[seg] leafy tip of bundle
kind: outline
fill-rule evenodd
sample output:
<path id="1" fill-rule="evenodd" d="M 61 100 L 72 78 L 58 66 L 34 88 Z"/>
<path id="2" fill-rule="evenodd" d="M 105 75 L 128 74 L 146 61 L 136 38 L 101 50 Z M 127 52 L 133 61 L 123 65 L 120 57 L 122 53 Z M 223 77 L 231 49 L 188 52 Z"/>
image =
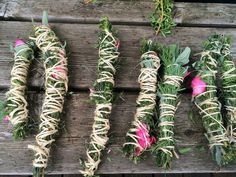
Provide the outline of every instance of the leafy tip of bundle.
<path id="1" fill-rule="evenodd" d="M 224 36 L 223 38 L 223 35 L 215 33 L 216 34 L 212 34 L 214 35 L 209 36 L 207 40 L 203 42 L 203 46 L 205 50 L 210 50 L 215 52 L 216 53 L 220 54 L 221 50 L 222 50 L 224 45 L 229 44 L 227 45 L 231 45 L 231 36 Z"/>
<path id="2" fill-rule="evenodd" d="M 47 11 L 43 11 L 42 24 L 46 26 L 48 26 L 48 15 Z"/>
<path id="3" fill-rule="evenodd" d="M 164 46 L 161 47 L 161 52 L 163 63 L 167 66 L 173 64 L 175 64 L 183 66 L 189 63 L 189 58 L 191 51 L 192 50 L 188 47 L 187 46 L 184 50 L 180 49 L 179 45 L 175 44 L 173 44 L 169 46 L 168 47 Z"/>
<path id="4" fill-rule="evenodd" d="M 160 47 L 160 45 L 159 44 L 154 42 L 151 40 L 147 40 L 143 39 L 141 42 L 141 46 L 140 50 L 141 54 L 142 54 L 149 51 L 153 51 L 157 52 Z"/>
<path id="5" fill-rule="evenodd" d="M 103 17 L 101 21 L 100 20 L 99 28 L 102 30 L 112 31 L 112 24 L 110 22 L 108 17 Z"/>

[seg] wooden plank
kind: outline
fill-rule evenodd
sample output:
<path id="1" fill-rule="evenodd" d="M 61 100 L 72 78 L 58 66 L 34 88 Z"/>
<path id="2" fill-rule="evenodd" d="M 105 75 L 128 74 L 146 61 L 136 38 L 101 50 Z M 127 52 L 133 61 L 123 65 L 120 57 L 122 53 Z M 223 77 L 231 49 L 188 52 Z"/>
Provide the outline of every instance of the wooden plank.
<path id="1" fill-rule="evenodd" d="M 198 176 L 203 177 L 212 177 L 212 174 L 208 173 L 196 173 L 194 174 L 183 174 L 183 177 L 200 177 Z"/>
<path id="2" fill-rule="evenodd" d="M 32 17 L 37 20 L 41 19 L 41 15 L 43 10 L 47 10 L 50 15 L 50 20 L 57 22 L 89 23 L 97 23 L 102 16 L 109 16 L 112 21 L 120 24 L 122 23 L 149 24 L 148 16 L 154 7 L 152 0 L 138 1 L 121 1 L 105 0 L 101 1 L 101 3 L 93 5 L 94 4 L 85 5 L 83 1 L 71 0 L 69 4 L 67 0 L 56 1 L 56 0 L 51 1 L 43 0 L 39 1 L 25 0 L 18 0 L 14 1 L 8 0 L 8 10 L 5 15 L 5 18 L 20 20 L 24 20 L 31 21 Z M 176 2 L 175 18 L 176 22 L 186 25 L 224 25 L 235 26 L 236 19 L 235 4 L 194 3 L 190 3 Z M 122 13 L 125 11 L 127 13 Z"/>
<path id="3" fill-rule="evenodd" d="M 155 174 L 154 177 L 185 177 L 181 174 Z"/>
<path id="4" fill-rule="evenodd" d="M 67 175 L 63 175 L 63 177 L 83 177 L 83 175 L 77 175 L 79 174 L 76 175 L 71 174 Z"/>
<path id="5" fill-rule="evenodd" d="M 126 174 L 128 175 L 124 175 L 124 177 L 152 177 L 152 175 L 150 174 Z"/>
<path id="6" fill-rule="evenodd" d="M 122 26 L 114 26 L 119 32 L 121 43 L 121 63 L 116 76 L 116 87 L 121 88 L 138 89 L 139 86 L 137 80 L 139 73 L 139 60 L 140 56 L 139 52 L 140 42 L 143 38 L 150 38 L 163 44 L 178 43 L 182 46 L 188 46 L 192 48 L 192 54 L 200 52 L 202 43 L 209 35 L 215 32 L 225 34 L 231 34 L 233 38 L 236 38 L 236 28 L 212 28 L 178 27 L 169 38 L 163 38 L 160 34 L 157 38 L 153 33 L 153 31 L 150 27 Z M 63 41 L 66 40 L 68 45 L 67 49 L 69 58 L 69 68 L 70 82 L 69 84 L 71 88 L 87 88 L 91 86 L 96 76 L 96 68 L 98 57 L 97 51 L 94 47 L 97 41 L 98 33 L 97 25 L 87 25 L 65 24 L 53 24 L 58 35 Z M 9 44 L 17 38 L 27 38 L 32 28 L 32 23 L 24 22 L 5 22 L 1 21 L 0 26 L 0 88 L 5 88 L 9 87 L 10 72 L 12 64 L 8 62 L 11 61 L 12 54 L 9 50 Z M 30 82 L 29 86 L 40 87 L 43 83 L 43 76 L 44 72 L 41 64 L 35 61 L 37 64 L 32 67 Z M 232 48 L 232 54 L 236 59 L 236 40 L 234 40 Z"/>
<path id="7" fill-rule="evenodd" d="M 191 108 L 190 104 L 191 94 L 185 94 L 181 96 L 182 102 L 177 112 L 176 119 L 176 135 L 177 149 L 184 147 L 190 147 L 191 151 L 187 154 L 181 155 L 179 160 L 174 159 L 171 170 L 166 170 L 156 167 L 153 156 L 148 156 L 142 163 L 135 165 L 126 158 L 121 151 L 122 146 L 126 132 L 133 118 L 135 110 L 135 101 L 138 94 L 132 93 L 123 93 L 123 100 L 119 99 L 115 101 L 111 117 L 111 121 L 110 142 L 102 161 L 98 173 L 103 174 L 127 174 L 174 173 L 191 173 L 195 172 L 200 173 L 221 171 L 222 172 L 235 172 L 235 164 L 231 164 L 220 169 L 212 161 L 209 152 L 206 150 L 206 141 L 202 131 L 201 121 L 194 124 L 188 120 L 188 112 L 195 110 L 195 107 Z M 52 151 L 51 157 L 47 171 L 48 174 L 78 174 L 81 168 L 79 164 L 79 157 L 85 157 L 85 144 L 89 141 L 89 137 L 92 127 L 94 106 L 88 103 L 88 94 L 81 92 L 68 97 L 66 102 L 65 113 L 61 118 L 65 121 L 67 132 L 63 131 Z M 33 153 L 27 149 L 27 145 L 34 143 L 34 137 L 30 136 L 24 141 L 19 141 L 13 142 L 8 132 L 9 126 L 1 122 L 0 127 L 0 175 L 31 175 L 31 163 Z M 37 118 L 41 109 L 41 102 L 43 94 L 31 93 L 29 101 L 30 105 L 35 105 L 30 110 L 30 117 Z M 199 145 L 203 145 L 205 149 L 198 150 Z"/>
<path id="8" fill-rule="evenodd" d="M 8 0 L 4 0 L 0 1 L 0 18 L 1 20 L 4 16 L 6 12 L 8 4 Z"/>
<path id="9" fill-rule="evenodd" d="M 225 173 L 221 174 L 219 173 L 215 173 L 215 175 L 214 173 L 212 177 L 235 177 L 235 173 Z"/>

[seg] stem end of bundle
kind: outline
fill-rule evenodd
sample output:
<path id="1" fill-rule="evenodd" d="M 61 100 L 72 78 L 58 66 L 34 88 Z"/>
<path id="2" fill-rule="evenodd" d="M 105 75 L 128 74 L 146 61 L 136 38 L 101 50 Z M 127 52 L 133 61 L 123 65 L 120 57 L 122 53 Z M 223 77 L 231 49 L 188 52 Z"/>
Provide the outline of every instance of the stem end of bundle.
<path id="1" fill-rule="evenodd" d="M 33 172 L 33 177 L 44 177 L 44 172 L 45 174 L 44 169 L 45 168 L 42 168 L 34 167 Z"/>

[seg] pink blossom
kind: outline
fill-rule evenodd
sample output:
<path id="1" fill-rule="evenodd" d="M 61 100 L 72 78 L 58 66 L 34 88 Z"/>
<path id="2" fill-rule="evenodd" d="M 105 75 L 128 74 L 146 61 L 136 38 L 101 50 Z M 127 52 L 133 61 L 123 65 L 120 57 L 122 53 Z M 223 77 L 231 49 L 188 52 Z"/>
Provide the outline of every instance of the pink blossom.
<path id="1" fill-rule="evenodd" d="M 53 69 L 53 73 L 51 75 L 53 78 L 58 79 L 62 77 L 63 75 L 67 75 L 67 71 L 61 66 L 57 66 Z"/>
<path id="2" fill-rule="evenodd" d="M 23 40 L 19 39 L 15 40 L 14 48 L 15 47 L 20 45 L 24 45 L 25 43 Z"/>
<path id="3" fill-rule="evenodd" d="M 58 55 L 60 56 L 61 60 L 61 64 L 64 65 L 66 63 L 65 52 L 61 49 L 59 50 L 58 51 Z"/>
<path id="4" fill-rule="evenodd" d="M 93 89 L 89 88 L 90 93 L 89 96 L 91 97 L 93 95 L 94 91 Z"/>
<path id="5" fill-rule="evenodd" d="M 4 123 L 9 123 L 10 119 L 10 115 L 9 117 L 8 115 L 4 117 L 3 120 Z"/>
<path id="6" fill-rule="evenodd" d="M 140 152 L 150 147 L 152 143 L 156 142 L 156 141 L 155 137 L 150 137 L 150 136 L 147 129 L 147 125 L 144 123 L 143 123 L 137 128 L 136 133 L 137 138 L 138 136 L 138 142 L 140 146 L 136 148 L 135 153 L 136 156 L 138 156 L 142 153 Z"/>
<path id="7" fill-rule="evenodd" d="M 120 46 L 120 40 L 116 40 L 115 46 L 117 47 L 115 48 L 119 48 Z"/>
<path id="8" fill-rule="evenodd" d="M 206 83 L 202 80 L 201 79 L 199 76 L 197 76 L 192 80 L 191 85 L 191 86 L 193 90 L 192 95 L 193 97 L 198 95 L 204 92 L 205 92 L 206 88 Z"/>

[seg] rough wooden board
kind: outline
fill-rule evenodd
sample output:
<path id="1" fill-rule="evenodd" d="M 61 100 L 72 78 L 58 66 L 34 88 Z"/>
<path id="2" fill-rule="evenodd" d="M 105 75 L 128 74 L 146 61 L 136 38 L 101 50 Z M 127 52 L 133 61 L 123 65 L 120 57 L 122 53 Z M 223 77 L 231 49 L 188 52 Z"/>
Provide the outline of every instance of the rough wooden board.
<path id="1" fill-rule="evenodd" d="M 218 174 L 216 173 L 211 176 L 213 177 L 235 177 L 236 175 L 236 173 L 230 173 Z"/>
<path id="2" fill-rule="evenodd" d="M 184 177 L 184 175 L 180 174 L 157 174 L 153 175 L 153 177 Z"/>
<path id="3" fill-rule="evenodd" d="M 206 39 L 211 34 L 215 32 L 226 34 L 231 34 L 234 39 L 236 38 L 236 29 L 232 28 L 213 28 L 179 27 L 175 30 L 173 32 L 172 36 L 168 38 L 164 38 L 160 36 L 156 37 L 153 32 L 149 27 L 125 26 L 114 26 L 119 32 L 121 43 L 121 65 L 118 70 L 116 77 L 116 86 L 119 88 L 137 89 L 139 87 L 137 80 L 139 73 L 139 65 L 138 65 L 140 56 L 139 52 L 140 42 L 143 38 L 151 38 L 163 44 L 178 43 L 182 46 L 188 46 L 192 48 L 192 54 L 202 51 L 201 50 L 202 41 Z M 97 41 L 98 33 L 97 25 L 87 25 L 65 24 L 52 24 L 58 35 L 63 40 L 67 41 L 69 57 L 69 63 L 70 87 L 75 88 L 87 88 L 91 86 L 96 76 L 96 68 L 98 57 L 97 51 L 94 47 Z M 27 38 L 30 33 L 32 26 L 32 24 L 28 22 L 0 22 L 0 88 L 9 87 L 9 83 L 11 66 L 9 62 L 12 55 L 9 49 L 9 44 L 17 38 Z M 39 69 L 32 68 L 30 83 L 31 86 L 43 86 L 43 76 L 44 72 L 39 63 L 38 65 Z M 232 51 L 233 56 L 236 57 L 236 40 L 234 40 Z"/>
<path id="4" fill-rule="evenodd" d="M 5 17 L 10 19 L 25 20 L 31 21 L 31 17 L 37 20 L 41 19 L 41 15 L 43 10 L 47 10 L 50 15 L 50 20 L 59 22 L 93 23 L 97 23 L 102 16 L 109 16 L 112 21 L 120 24 L 122 23 L 149 24 L 148 18 L 150 13 L 154 7 L 152 0 L 138 1 L 125 1 L 103 0 L 101 4 L 97 5 L 85 5 L 82 0 L 71 0 L 69 4 L 67 0 L 62 0 L 59 2 L 55 0 L 51 1 L 43 0 L 39 1 L 25 0 L 17 0 L 13 1 L 9 0 L 9 4 L 6 12 Z M 235 26 L 236 17 L 235 16 L 235 4 L 228 4 L 184 3 L 180 3 L 175 3 L 176 8 L 175 13 L 175 18 L 176 22 L 186 25 L 226 25 Z"/>
<path id="5" fill-rule="evenodd" d="M 8 1 L 6 0 L 7 1 L 3 0 L 1 1 L 0 2 L 0 19 L 4 17 L 8 3 Z"/>
<path id="6" fill-rule="evenodd" d="M 202 174 L 204 173 L 197 173 L 199 174 L 196 173 L 194 174 L 183 174 L 183 177 L 213 177 L 212 174 L 208 173 Z"/>
<path id="7" fill-rule="evenodd" d="M 169 173 L 214 172 L 220 169 L 211 161 L 210 154 L 205 150 L 201 151 L 196 147 L 203 144 L 206 148 L 206 141 L 203 135 L 202 130 L 201 122 L 194 124 L 189 121 L 187 116 L 189 111 L 193 110 L 190 105 L 190 94 L 185 94 L 181 96 L 182 102 L 176 116 L 176 136 L 177 148 L 184 147 L 191 147 L 192 151 L 185 155 L 181 155 L 179 160 L 174 159 L 171 171 L 155 167 L 154 158 L 150 156 L 140 164 L 136 165 L 132 164 L 121 152 L 121 148 L 124 141 L 124 137 L 135 112 L 135 100 L 138 94 L 125 93 L 123 97 L 125 101 L 119 99 L 115 101 L 111 118 L 111 135 L 110 144 L 108 147 L 109 154 L 105 153 L 103 160 L 97 173 L 114 174 L 124 173 L 129 174 L 133 173 L 137 174 L 164 173 Z M 89 137 L 92 127 L 94 106 L 88 103 L 88 94 L 84 93 L 77 93 L 67 98 L 65 113 L 62 117 L 66 122 L 67 132 L 62 134 L 53 148 L 49 165 L 47 170 L 48 174 L 78 174 L 78 170 L 80 169 L 79 161 L 79 157 L 85 157 L 85 144 L 89 141 Z M 31 174 L 31 167 L 32 153 L 27 149 L 27 145 L 34 143 L 34 138 L 30 137 L 23 141 L 13 142 L 8 132 L 9 127 L 5 124 L 1 123 L 0 126 L 0 150 L 0 175 L 14 175 L 16 174 L 27 175 Z M 41 102 L 43 95 L 34 93 L 32 93 L 29 100 L 30 104 L 35 106 L 30 111 L 30 116 L 34 118 L 39 116 Z M 235 165 L 229 165 L 226 167 L 221 169 L 222 172 L 235 171 Z"/>
<path id="8" fill-rule="evenodd" d="M 152 177 L 152 175 L 150 174 L 132 174 L 134 175 L 126 174 L 128 175 L 124 175 L 124 177 Z"/>

